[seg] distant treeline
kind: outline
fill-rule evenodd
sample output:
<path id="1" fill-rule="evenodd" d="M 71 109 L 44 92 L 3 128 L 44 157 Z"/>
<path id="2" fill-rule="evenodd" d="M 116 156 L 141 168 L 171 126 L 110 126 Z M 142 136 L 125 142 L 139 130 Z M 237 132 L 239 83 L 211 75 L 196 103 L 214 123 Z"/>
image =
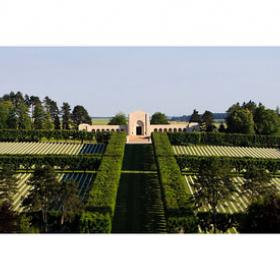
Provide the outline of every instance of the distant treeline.
<path id="1" fill-rule="evenodd" d="M 172 121 L 189 122 L 191 119 L 192 115 L 184 115 L 182 116 L 171 116 L 170 119 Z M 228 114 L 226 113 L 212 113 L 213 119 L 215 120 L 224 121 L 226 118 Z"/>
<path id="2" fill-rule="evenodd" d="M 80 140 L 82 143 L 84 140 L 89 141 L 93 140 L 101 143 L 107 143 L 110 137 L 110 132 L 90 132 L 75 130 L 29 130 L 23 129 L 25 130 L 11 129 L 0 129 L 0 141 L 7 142 L 38 142 L 44 139 L 51 140 L 65 140 L 63 141 L 72 140 Z"/>
<path id="3" fill-rule="evenodd" d="M 203 114 L 199 114 L 199 112 L 195 109 L 190 117 L 186 116 L 179 118 L 173 118 L 173 120 L 180 120 L 198 123 L 201 131 L 210 132 L 219 132 L 230 133 L 247 134 L 254 135 L 252 134 L 265 135 L 280 135 L 280 110 L 278 106 L 275 110 L 267 108 L 261 103 L 257 104 L 253 101 L 250 100 L 249 102 L 243 102 L 243 104 L 238 103 L 234 104 L 227 110 L 225 114 L 215 114 L 207 110 Z M 214 122 L 218 119 L 222 121 L 218 126 L 216 122 Z"/>
<path id="4" fill-rule="evenodd" d="M 0 97 L 0 129 L 39 130 L 59 130 L 61 129 L 66 130 L 77 129 L 79 124 L 84 123 L 92 124 L 92 120 L 87 111 L 82 105 L 76 105 L 72 110 L 68 102 L 64 102 L 60 108 L 57 103 L 57 102 L 51 99 L 47 96 L 42 100 L 37 96 L 30 96 L 26 94 L 24 95 L 20 92 L 15 93 L 11 92 Z"/>

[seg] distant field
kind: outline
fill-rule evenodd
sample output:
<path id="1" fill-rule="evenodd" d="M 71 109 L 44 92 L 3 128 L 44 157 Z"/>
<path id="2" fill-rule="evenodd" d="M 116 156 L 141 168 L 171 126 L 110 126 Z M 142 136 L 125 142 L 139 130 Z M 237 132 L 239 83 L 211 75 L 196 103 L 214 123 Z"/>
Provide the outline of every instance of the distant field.
<path id="1" fill-rule="evenodd" d="M 101 154 L 104 152 L 106 145 L 102 144 L 84 144 L 62 143 L 48 143 L 26 142 L 0 142 L 0 154 L 67 154 L 71 155 L 80 154 Z"/>
<path id="2" fill-rule="evenodd" d="M 214 156 L 237 157 L 242 157 L 263 158 L 280 158 L 280 150 L 271 148 L 260 148 L 240 147 L 224 146 L 192 145 L 187 146 L 173 146 L 173 149 L 176 155 L 182 154 L 194 156 Z"/>
<path id="3" fill-rule="evenodd" d="M 59 181 L 64 180 L 71 180 L 76 181 L 79 187 L 79 195 L 82 200 L 86 200 L 87 198 L 88 193 L 93 183 L 94 177 L 95 179 L 95 174 L 89 173 L 61 173 L 57 175 L 57 177 Z M 30 185 L 28 185 L 28 181 L 31 177 L 31 173 L 21 173 L 17 175 L 18 180 L 17 191 L 18 192 L 14 195 L 13 202 L 13 209 L 16 211 L 20 212 L 22 211 L 21 202 L 23 198 L 27 195 L 29 190 L 30 190 Z"/>
<path id="4" fill-rule="evenodd" d="M 110 119 L 111 118 L 92 118 L 92 124 L 95 125 L 107 125 L 109 123 Z"/>
<path id="5" fill-rule="evenodd" d="M 242 194 L 241 193 L 241 188 L 240 188 L 243 183 L 243 178 L 241 177 L 237 177 L 234 179 L 237 184 L 237 187 L 236 192 L 229 201 L 223 203 L 218 206 L 218 212 L 221 213 L 228 213 L 230 214 L 244 212 L 248 206 L 249 202 L 248 195 Z M 192 185 L 196 177 L 197 176 L 192 176 L 186 175 L 188 176 L 184 176 L 187 183 L 187 192 L 193 195 L 194 191 Z M 280 178 L 273 178 L 272 181 L 273 187 L 277 188 L 278 191 L 280 191 Z M 203 212 L 207 212 L 209 211 L 209 207 L 210 206 L 206 205 L 202 207 L 201 207 L 200 211 Z"/>

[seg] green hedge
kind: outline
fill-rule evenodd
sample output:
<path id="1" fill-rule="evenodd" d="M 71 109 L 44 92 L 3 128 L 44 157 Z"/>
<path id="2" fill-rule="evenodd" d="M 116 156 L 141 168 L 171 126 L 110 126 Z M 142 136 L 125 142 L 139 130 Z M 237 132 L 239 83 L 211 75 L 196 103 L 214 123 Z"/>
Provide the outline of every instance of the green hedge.
<path id="1" fill-rule="evenodd" d="M 189 195 L 187 191 L 187 187 L 178 165 L 174 156 L 170 142 L 166 133 L 153 133 L 152 135 L 154 148 L 157 161 L 161 184 L 163 192 L 163 196 L 165 207 L 166 216 L 167 222 L 167 228 L 168 232 L 178 232 L 183 230 L 185 232 L 192 232 L 197 230 L 197 227 L 190 226 L 190 221 L 194 219 L 193 212 L 191 208 Z"/>
<path id="2" fill-rule="evenodd" d="M 210 162 L 215 158 L 221 161 L 229 163 L 238 172 L 248 169 L 248 167 L 253 165 L 260 168 L 264 168 L 268 170 L 273 173 L 275 173 L 280 170 L 280 159 L 271 159 L 251 158 L 243 157 L 239 158 L 235 157 L 217 157 L 211 156 L 213 157 L 202 156 L 180 155 L 176 155 L 176 159 L 179 166 L 181 170 L 187 169 L 191 172 L 196 173 L 202 163 L 207 164 L 207 162 Z"/>
<path id="3" fill-rule="evenodd" d="M 99 142 L 107 142 L 110 137 L 110 132 L 98 132 L 96 133 L 83 131 L 73 130 L 24 130 L 6 129 L 2 129 L 0 132 L 0 141 L 13 142 L 38 142 L 44 138 L 48 139 L 67 140 L 91 140 L 95 139 Z"/>
<path id="4" fill-rule="evenodd" d="M 5 164 L 10 164 L 14 165 L 18 168 L 30 169 L 34 168 L 34 165 L 49 165 L 61 168 L 61 169 L 82 170 L 96 170 L 99 168 L 101 160 L 102 155 L 65 155 L 51 154 L 43 155 L 37 154 L 39 155 L 21 154 L 22 155 L 17 154 L 13 155 L 9 154 L 0 154 L 0 165 Z"/>
<path id="5" fill-rule="evenodd" d="M 273 136 L 250 134 L 234 134 L 228 133 L 208 132 L 210 133 L 204 132 L 195 132 L 191 133 L 185 132 L 179 132 L 177 133 L 168 133 L 168 136 L 172 145 L 180 145 L 193 144 L 200 145 L 198 144 L 217 145 L 242 146 L 255 147 L 280 147 L 280 136 Z"/>
<path id="6" fill-rule="evenodd" d="M 121 173 L 123 159 L 126 140 L 126 133 L 113 133 L 111 136 L 99 168 L 91 190 L 89 194 L 89 198 L 86 207 L 86 212 L 92 213 L 87 215 L 87 226 L 87 232 L 100 232 L 100 229 L 105 230 L 101 232 L 107 233 L 111 232 L 112 224 L 112 219 L 114 215 L 117 195 Z M 81 222 L 82 231 L 85 225 L 84 220 L 82 217 Z"/>

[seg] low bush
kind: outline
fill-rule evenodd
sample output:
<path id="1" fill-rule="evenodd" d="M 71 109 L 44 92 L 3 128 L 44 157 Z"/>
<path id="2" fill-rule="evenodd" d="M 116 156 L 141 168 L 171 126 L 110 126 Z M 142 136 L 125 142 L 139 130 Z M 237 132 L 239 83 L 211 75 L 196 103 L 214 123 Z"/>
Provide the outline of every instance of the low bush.
<path id="1" fill-rule="evenodd" d="M 280 147 L 280 136 L 259 135 L 253 134 L 235 134 L 231 133 L 205 132 L 195 132 L 191 133 L 187 132 L 179 132 L 177 133 L 168 133 L 168 136 L 172 145 L 180 145 L 193 144 L 200 145 L 198 144 L 217 145 L 237 146 L 252 147 Z"/>
<path id="2" fill-rule="evenodd" d="M 74 130 L 27 130 L 5 129 L 0 129 L 0 141 L 7 142 L 38 142 L 42 139 L 46 139 L 53 140 L 55 139 L 60 140 L 82 140 L 80 141 L 87 140 L 94 140 L 95 138 L 97 142 L 107 143 L 111 133 L 107 132 L 99 132 L 95 133 L 91 132 Z"/>
<path id="3" fill-rule="evenodd" d="M 17 169 L 23 168 L 24 169 L 33 169 L 35 165 L 48 165 L 63 169 L 78 170 L 98 170 L 101 160 L 101 155 L 63 155 L 53 154 L 42 155 L 38 154 L 38 155 L 23 154 L 19 155 L 19 154 L 14 155 L 8 154 L 0 154 L 0 166 L 4 164 L 11 164 L 17 167 Z"/>
<path id="4" fill-rule="evenodd" d="M 106 148 L 106 150 L 104 154 L 91 190 L 89 196 L 86 206 L 86 212 L 89 212 L 93 215 L 88 215 L 92 221 L 86 222 L 92 226 L 88 226 L 89 232 L 100 232 L 100 229 L 104 229 L 104 233 L 108 233 L 109 228 L 111 232 L 112 224 L 112 219 L 114 215 L 117 195 L 121 173 L 122 164 L 124 153 L 126 138 L 125 133 L 113 133 Z M 81 223 L 83 224 L 83 219 L 81 219 Z M 103 227 L 105 223 L 107 226 Z"/>
<path id="5" fill-rule="evenodd" d="M 160 180 L 162 188 L 167 222 L 167 231 L 171 233 L 176 232 L 193 232 L 193 228 L 194 228 L 192 224 L 195 220 L 189 195 L 187 192 L 187 187 L 179 167 L 177 163 L 170 143 L 167 134 L 163 133 L 153 133 L 153 143 L 160 176 Z"/>
<path id="6" fill-rule="evenodd" d="M 181 155 L 176 155 L 176 159 L 179 166 L 181 170 L 186 169 L 193 173 L 197 172 L 201 164 L 206 164 L 211 162 L 214 158 L 220 160 L 220 161 L 229 163 L 232 167 L 236 169 L 236 172 L 240 173 L 244 170 L 247 170 L 249 166 L 256 166 L 259 168 L 263 168 L 268 170 L 273 173 L 279 172 L 280 168 L 280 159 L 271 159 L 253 158 L 249 158 L 243 157 L 239 158 L 235 157 L 225 157 L 203 156 Z"/>

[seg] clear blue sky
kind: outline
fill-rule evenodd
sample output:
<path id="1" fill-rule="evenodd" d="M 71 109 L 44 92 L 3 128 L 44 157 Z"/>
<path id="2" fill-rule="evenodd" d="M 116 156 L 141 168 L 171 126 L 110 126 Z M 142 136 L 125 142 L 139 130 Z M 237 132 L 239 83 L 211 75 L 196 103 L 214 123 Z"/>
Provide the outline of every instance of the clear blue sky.
<path id="1" fill-rule="evenodd" d="M 109 116 L 121 111 L 127 113 L 139 109 L 152 113 L 159 110 L 169 115 L 177 115 L 190 114 L 195 107 L 201 112 L 207 109 L 216 112 L 224 112 L 232 103 L 246 101 L 252 99 L 274 109 L 280 102 L 280 48 L 264 48 L 242 47 L 238 48 L 188 47 L 152 47 L 140 48 L 125 47 L 121 48 L 109 47 L 103 47 L 79 48 L 75 47 L 45 48 L 32 47 L 24 48 L 2 48 L 0 50 L 0 95 L 14 91 L 20 91 L 29 95 L 48 96 L 58 101 L 59 105 L 64 101 L 69 102 L 72 106 L 78 104 L 85 106 L 92 116 Z"/>

